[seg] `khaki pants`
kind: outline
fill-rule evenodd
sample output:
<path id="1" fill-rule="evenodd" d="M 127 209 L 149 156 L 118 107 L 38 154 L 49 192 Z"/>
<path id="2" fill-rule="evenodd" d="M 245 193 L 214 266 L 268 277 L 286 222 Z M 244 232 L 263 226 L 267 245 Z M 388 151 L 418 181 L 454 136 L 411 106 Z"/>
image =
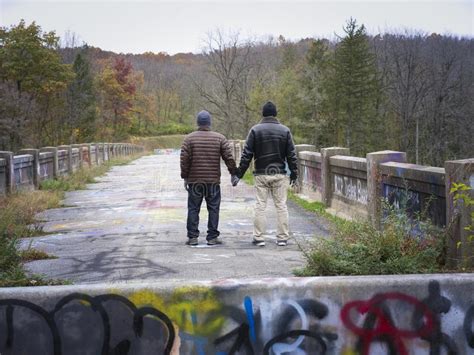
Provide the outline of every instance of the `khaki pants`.
<path id="1" fill-rule="evenodd" d="M 287 199 L 287 192 L 289 185 L 289 179 L 286 175 L 280 174 L 274 175 L 255 175 L 256 200 L 254 222 L 254 240 L 263 241 L 263 233 L 265 233 L 266 225 L 266 219 L 265 212 L 269 193 L 273 199 L 277 213 L 277 240 L 289 240 L 289 235 L 288 210 L 286 205 Z"/>

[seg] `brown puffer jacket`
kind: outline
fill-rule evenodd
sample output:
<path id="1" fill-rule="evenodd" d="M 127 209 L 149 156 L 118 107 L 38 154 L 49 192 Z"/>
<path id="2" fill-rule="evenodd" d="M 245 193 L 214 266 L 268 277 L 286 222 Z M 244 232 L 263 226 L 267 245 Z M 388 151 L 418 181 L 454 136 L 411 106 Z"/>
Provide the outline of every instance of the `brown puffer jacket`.
<path id="1" fill-rule="evenodd" d="M 220 169 L 220 158 L 222 157 L 231 175 L 236 173 L 236 165 L 229 142 L 222 134 L 212 131 L 208 128 L 201 127 L 196 131 L 186 136 L 183 142 L 181 149 L 180 163 L 181 171 L 181 178 L 188 180 L 188 183 L 220 183 L 221 170 Z"/>

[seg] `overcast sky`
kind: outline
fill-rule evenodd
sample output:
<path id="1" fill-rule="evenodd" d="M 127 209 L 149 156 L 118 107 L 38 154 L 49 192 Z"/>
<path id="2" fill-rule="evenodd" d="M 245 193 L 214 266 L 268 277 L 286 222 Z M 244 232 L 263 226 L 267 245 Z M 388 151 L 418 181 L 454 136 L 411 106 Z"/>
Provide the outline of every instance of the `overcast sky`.
<path id="1" fill-rule="evenodd" d="M 304 1 L 246 1 L 226 0 L 212 1 L 190 0 L 186 1 L 138 0 L 0 0 L 0 26 L 16 25 L 22 17 L 29 23 L 34 20 L 45 30 L 55 30 L 60 37 L 69 29 L 90 45 L 117 52 L 131 53 L 156 52 L 164 51 L 173 54 L 180 52 L 200 52 L 207 32 L 214 29 L 237 30 L 245 36 L 255 38 L 264 38 L 270 35 L 277 37 L 281 34 L 286 38 L 294 40 L 309 37 L 333 37 L 335 33 L 342 34 L 342 27 L 348 18 L 352 17 L 365 24 L 369 32 L 373 34 L 390 30 L 407 28 L 422 31 L 473 37 L 474 0 L 410 1 L 405 0 L 329 1 L 308 0 Z"/>

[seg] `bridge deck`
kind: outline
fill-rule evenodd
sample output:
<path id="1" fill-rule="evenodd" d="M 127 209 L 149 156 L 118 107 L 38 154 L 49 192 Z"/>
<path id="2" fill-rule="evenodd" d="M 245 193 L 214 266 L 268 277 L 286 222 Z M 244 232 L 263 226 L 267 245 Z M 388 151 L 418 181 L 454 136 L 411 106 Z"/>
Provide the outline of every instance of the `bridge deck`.
<path id="1" fill-rule="evenodd" d="M 46 211 L 38 216 L 44 222 L 44 230 L 52 234 L 22 241 L 59 258 L 28 263 L 27 267 L 30 272 L 45 274 L 47 278 L 68 279 L 75 283 L 89 283 L 167 279 L 213 280 L 223 278 L 264 277 L 292 276 L 292 269 L 303 266 L 303 257 L 297 245 L 315 234 L 327 235 L 327 224 L 290 203 L 290 227 L 294 238 L 287 247 L 276 247 L 275 240 L 276 217 L 272 202 L 267 212 L 268 220 L 267 244 L 264 249 L 251 245 L 252 236 L 253 188 L 241 182 L 236 188 L 231 187 L 229 174 L 223 168 L 220 227 L 223 245 L 208 247 L 205 243 L 207 213 L 204 202 L 201 210 L 200 245 L 196 247 L 185 246 L 186 236 L 186 194 L 179 176 L 179 157 L 175 152 L 167 155 L 155 155 L 143 157 L 128 165 L 115 167 L 95 184 L 88 185 L 87 190 L 67 192 L 64 204 L 68 207 Z"/>

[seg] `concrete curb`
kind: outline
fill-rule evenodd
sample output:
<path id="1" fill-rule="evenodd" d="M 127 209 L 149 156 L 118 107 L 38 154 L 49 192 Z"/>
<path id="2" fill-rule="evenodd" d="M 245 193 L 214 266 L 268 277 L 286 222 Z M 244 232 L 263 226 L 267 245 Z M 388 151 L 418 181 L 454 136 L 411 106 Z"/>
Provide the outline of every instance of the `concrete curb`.
<path id="1" fill-rule="evenodd" d="M 390 348 L 398 354 L 414 354 L 444 348 L 458 354 L 471 354 L 474 346 L 474 306 L 472 302 L 474 287 L 474 274 L 434 274 L 424 275 L 251 279 L 224 279 L 211 281 L 187 282 L 177 280 L 66 286 L 0 289 L 0 353 L 73 353 L 81 349 L 82 353 L 99 353 L 105 349 L 110 352 L 122 349 L 126 353 L 217 354 L 232 353 L 232 349 L 246 350 L 258 354 L 276 354 L 286 349 L 287 353 L 329 354 L 352 353 L 385 353 Z M 35 337 L 26 336 L 35 330 Z"/>

